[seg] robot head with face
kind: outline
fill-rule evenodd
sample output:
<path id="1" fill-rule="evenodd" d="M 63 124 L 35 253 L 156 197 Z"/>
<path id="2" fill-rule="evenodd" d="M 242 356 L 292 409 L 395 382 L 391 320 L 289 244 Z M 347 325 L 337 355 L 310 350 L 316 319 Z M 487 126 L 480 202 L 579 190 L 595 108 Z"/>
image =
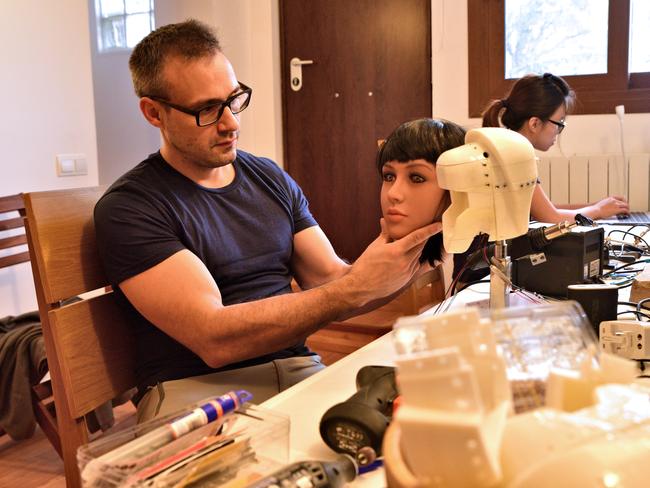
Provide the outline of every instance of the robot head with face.
<path id="1" fill-rule="evenodd" d="M 533 191 L 537 182 L 537 165 L 533 147 L 525 137 L 511 130 L 500 128 L 481 128 L 468 131 L 465 138 L 465 145 L 443 152 L 437 161 L 437 176 L 440 187 L 450 191 L 451 205 L 442 216 L 444 243 L 445 250 L 454 253 L 466 252 L 476 234 L 487 233 L 490 241 L 510 239 L 527 233 Z"/>

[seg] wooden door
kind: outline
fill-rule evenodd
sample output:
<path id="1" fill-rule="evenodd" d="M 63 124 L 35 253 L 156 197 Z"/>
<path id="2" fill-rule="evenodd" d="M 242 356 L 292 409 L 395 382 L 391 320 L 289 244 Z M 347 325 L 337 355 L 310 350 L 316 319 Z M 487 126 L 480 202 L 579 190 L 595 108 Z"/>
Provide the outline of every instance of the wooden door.
<path id="1" fill-rule="evenodd" d="M 383 139 L 398 125 L 404 121 L 431 115 L 432 94 L 431 79 L 431 23 L 430 0 L 280 0 L 285 167 L 303 189 L 310 203 L 311 211 L 332 242 L 339 255 L 353 261 L 378 234 L 380 214 L 379 193 L 381 180 L 374 164 L 378 139 Z M 293 57 L 314 62 L 302 67 L 302 88 L 298 91 L 291 90 L 290 62 Z"/>

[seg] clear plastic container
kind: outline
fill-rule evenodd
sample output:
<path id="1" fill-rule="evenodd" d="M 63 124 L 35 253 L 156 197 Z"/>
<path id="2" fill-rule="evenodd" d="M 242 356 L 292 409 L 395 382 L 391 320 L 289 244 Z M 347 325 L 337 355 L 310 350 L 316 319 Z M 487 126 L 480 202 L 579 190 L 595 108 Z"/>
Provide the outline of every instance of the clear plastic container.
<path id="1" fill-rule="evenodd" d="M 494 339 L 500 355 L 505 360 L 507 377 L 510 384 L 514 411 L 518 413 L 545 405 L 546 383 L 551 369 L 582 371 L 586 361 L 598 361 L 597 339 L 581 307 L 577 302 L 567 301 L 525 307 L 518 307 L 493 310 L 480 310 L 482 323 L 490 323 L 489 330 L 484 327 L 463 329 L 439 316 L 403 317 L 398 320 L 393 329 L 397 356 L 454 346 L 466 342 L 466 334 L 471 334 L 469 341 L 475 348 L 486 347 Z"/>
<path id="2" fill-rule="evenodd" d="M 597 339 L 581 307 L 577 302 L 571 301 L 554 304 L 491 311 L 491 316 L 495 337 L 507 366 L 507 375 L 511 388 L 514 411 L 518 413 L 546 405 L 546 382 L 552 369 L 581 372 L 584 368 L 585 361 L 598 361 L 598 344 Z"/>
<path id="3" fill-rule="evenodd" d="M 190 486 L 199 481 L 201 486 L 219 486 L 235 480 L 245 487 L 251 481 L 268 474 L 289 462 L 289 418 L 285 415 L 247 403 L 235 411 L 219 419 L 196 428 L 163 443 L 155 442 L 149 448 L 136 441 L 148 434 L 170 428 L 172 422 L 185 416 L 196 408 L 207 403 L 209 399 L 189 405 L 186 409 L 100 438 L 80 448 L 77 455 L 83 487 L 151 487 Z"/>

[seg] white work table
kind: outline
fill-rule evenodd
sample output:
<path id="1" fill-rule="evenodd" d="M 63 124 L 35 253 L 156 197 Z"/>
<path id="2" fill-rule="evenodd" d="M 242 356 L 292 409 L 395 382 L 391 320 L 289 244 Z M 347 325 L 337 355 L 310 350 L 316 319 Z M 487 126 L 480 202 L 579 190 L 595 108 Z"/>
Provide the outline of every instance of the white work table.
<path id="1" fill-rule="evenodd" d="M 309 460 L 333 460 L 338 455 L 327 446 L 321 438 L 319 431 L 319 422 L 326 410 L 350 397 L 356 390 L 355 379 L 360 368 L 367 365 L 393 365 L 396 355 L 392 340 L 392 333 L 388 333 L 309 378 L 266 401 L 261 406 L 286 414 L 290 417 L 290 461 Z M 489 284 L 479 284 L 458 294 L 455 298 L 446 300 L 440 310 L 447 309 L 448 301 L 453 300 L 449 308 L 456 308 L 489 298 Z M 351 484 L 355 486 L 368 486 L 377 487 L 386 485 L 383 468 L 361 476 Z M 619 291 L 619 300 L 626 300 L 629 295 L 629 287 Z M 429 310 L 424 315 L 433 313 L 437 306 Z"/>
<path id="2" fill-rule="evenodd" d="M 336 459 L 337 454 L 326 445 L 320 436 L 319 425 L 321 417 L 330 407 L 347 399 L 356 391 L 355 378 L 359 369 L 366 365 L 392 365 L 395 355 L 392 340 L 392 333 L 388 333 L 338 361 L 312 376 L 262 403 L 261 406 L 290 416 L 290 461 L 309 460 L 318 460 L 323 461 Z M 357 486 L 385 486 L 383 468 L 359 477 L 353 484 Z"/>
<path id="3" fill-rule="evenodd" d="M 335 459 L 338 454 L 329 448 L 321 438 L 319 430 L 320 419 L 330 407 L 347 399 L 356 391 L 355 379 L 360 368 L 367 365 L 393 365 L 396 354 L 393 345 L 391 332 L 379 338 L 299 383 L 264 402 L 260 406 L 289 415 L 290 419 L 290 461 L 309 460 L 318 460 L 323 461 Z M 381 468 L 363 475 L 353 482 L 354 486 L 386 486 L 383 469 Z M 488 297 L 487 286 L 483 286 L 483 290 L 473 291 L 467 290 L 457 296 L 452 306 L 457 307 L 468 302 Z M 422 314 L 432 314 L 436 306 Z"/>

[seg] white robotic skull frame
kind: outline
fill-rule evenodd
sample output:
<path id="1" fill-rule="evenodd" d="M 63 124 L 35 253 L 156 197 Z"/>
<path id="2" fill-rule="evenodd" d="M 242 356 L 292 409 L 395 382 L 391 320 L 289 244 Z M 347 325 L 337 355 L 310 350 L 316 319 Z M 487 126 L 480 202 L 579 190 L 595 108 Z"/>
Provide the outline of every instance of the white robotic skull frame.
<path id="1" fill-rule="evenodd" d="M 537 182 L 537 165 L 533 147 L 525 137 L 511 130 L 500 128 L 481 128 L 468 131 L 465 138 L 466 144 L 442 153 L 437 162 L 437 177 L 440 187 L 449 190 L 452 203 L 442 217 L 445 250 L 456 253 L 465 252 L 475 236 L 481 232 L 489 234 L 489 241 L 506 240 L 527 233 L 533 191 Z"/>

